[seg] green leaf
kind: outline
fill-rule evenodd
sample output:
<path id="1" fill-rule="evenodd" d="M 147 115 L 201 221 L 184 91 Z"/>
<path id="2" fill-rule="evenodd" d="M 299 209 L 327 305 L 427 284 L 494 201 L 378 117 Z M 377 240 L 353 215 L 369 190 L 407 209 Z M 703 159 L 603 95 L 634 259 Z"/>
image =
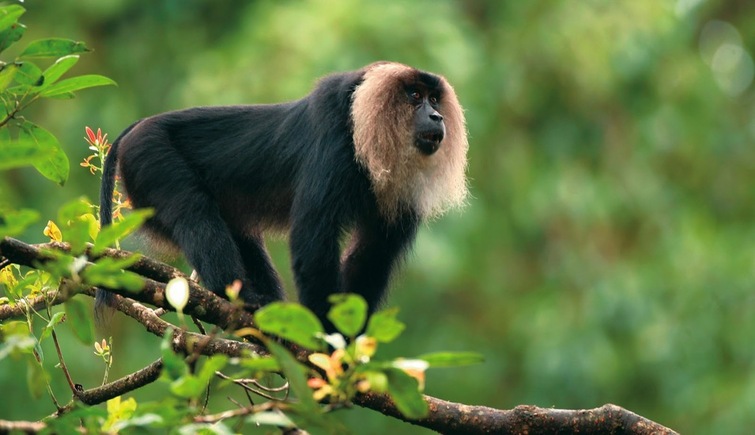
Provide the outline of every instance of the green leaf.
<path id="1" fill-rule="evenodd" d="M 430 367 L 452 367 L 476 364 L 484 362 L 484 358 L 481 354 L 473 352 L 435 352 L 421 355 L 415 358 L 423 360 L 429 363 Z"/>
<path id="2" fill-rule="evenodd" d="M 249 369 L 255 372 L 277 372 L 281 371 L 280 366 L 275 358 L 269 357 L 263 357 L 256 355 L 252 355 L 251 357 L 243 358 L 240 364 L 243 368 Z"/>
<path id="3" fill-rule="evenodd" d="M 19 63 L 18 72 L 15 77 L 16 82 L 23 85 L 35 86 L 39 86 L 43 84 L 44 80 L 41 69 L 35 64 L 29 61 Z"/>
<path id="4" fill-rule="evenodd" d="M 30 354 L 38 342 L 29 332 L 28 323 L 21 321 L 8 321 L 0 325 L 0 329 L 3 338 L 0 344 L 0 360 L 12 356 L 17 356 L 26 354 Z"/>
<path id="5" fill-rule="evenodd" d="M 38 40 L 31 42 L 19 56 L 19 58 L 48 58 L 53 57 L 57 58 L 63 56 L 91 51 L 84 43 L 62 38 L 50 38 Z"/>
<path id="6" fill-rule="evenodd" d="M 40 335 L 39 340 L 40 342 L 49 337 L 54 327 L 61 323 L 66 313 L 63 311 L 55 313 L 48 323 L 43 329 Z"/>
<path id="7" fill-rule="evenodd" d="M 26 26 L 20 23 L 14 23 L 9 26 L 3 30 L 0 30 L 0 52 L 5 50 L 20 39 L 24 34 L 26 30 Z"/>
<path id="8" fill-rule="evenodd" d="M 224 368 L 227 363 L 229 358 L 226 355 L 218 354 L 212 356 L 207 359 L 201 368 L 197 376 L 202 382 L 205 386 L 215 376 L 215 372 L 220 370 Z"/>
<path id="9" fill-rule="evenodd" d="M 80 90 L 97 86 L 116 85 L 116 83 L 111 79 L 104 76 L 92 74 L 94 75 L 84 75 L 62 80 L 44 89 L 39 95 L 43 97 L 51 97 L 63 94 L 71 93 Z"/>
<path id="10" fill-rule="evenodd" d="M 21 130 L 19 133 L 19 140 L 32 141 L 40 148 L 49 150 L 44 158 L 34 162 L 34 167 L 44 176 L 62 186 L 68 178 L 69 172 L 69 162 L 56 137 L 46 130 L 26 120 L 21 126 Z"/>
<path id="11" fill-rule="evenodd" d="M 33 356 L 27 357 L 27 385 L 32 398 L 37 399 L 41 398 L 45 394 L 47 383 L 49 376 L 47 373 L 34 358 Z"/>
<path id="12" fill-rule="evenodd" d="M 91 235 L 96 233 L 98 224 L 95 217 L 91 212 L 91 206 L 85 198 L 81 197 L 68 202 L 61 207 L 58 212 L 58 223 L 63 235 L 64 241 L 69 242 L 71 246 L 71 254 L 77 256 L 83 253 L 87 246 L 85 244 L 91 240 Z"/>
<path id="13" fill-rule="evenodd" d="M 306 376 L 307 369 L 297 361 L 289 351 L 279 344 L 271 340 L 267 340 L 265 344 L 270 352 L 280 365 L 283 373 L 287 380 L 293 392 L 299 400 L 301 405 L 305 411 L 315 414 L 320 414 L 320 409 L 318 403 L 314 400 L 311 389 L 308 387 Z"/>
<path id="14" fill-rule="evenodd" d="M 327 317 L 341 333 L 349 337 L 355 337 L 362 329 L 366 320 L 368 307 L 366 302 L 361 296 L 354 294 L 333 294 L 327 299 L 334 305 L 328 313 Z"/>
<path id="15" fill-rule="evenodd" d="M 427 415 L 428 411 L 428 407 L 419 390 L 418 384 L 417 380 L 399 369 L 392 368 L 384 370 L 388 381 L 388 391 L 399 411 L 406 417 L 412 419 L 418 419 Z"/>
<path id="16" fill-rule="evenodd" d="M 255 323 L 259 329 L 295 343 L 311 350 L 323 350 L 323 342 L 315 335 L 324 333 L 322 325 L 318 318 L 310 311 L 299 304 L 282 302 L 274 302 L 258 310 L 254 317 Z"/>
<path id="17" fill-rule="evenodd" d="M 398 312 L 398 307 L 391 308 L 374 313 L 369 320 L 366 331 L 366 335 L 373 337 L 378 341 L 386 343 L 392 341 L 400 335 L 405 328 L 405 324 L 396 319 Z"/>
<path id="18" fill-rule="evenodd" d="M 53 149 L 44 147 L 45 144 L 39 144 L 31 138 L 26 137 L 22 137 L 17 140 L 4 139 L 0 139 L 0 170 L 32 165 L 43 162 L 47 159 L 49 153 L 55 152 Z M 7 131 L 7 128 L 1 128 L 0 131 Z"/>
<path id="19" fill-rule="evenodd" d="M 67 226 L 70 222 L 78 219 L 82 216 L 90 212 L 90 206 L 84 197 L 80 197 L 66 202 L 58 211 L 58 220 L 61 225 Z"/>
<path id="20" fill-rule="evenodd" d="M 108 247 L 112 245 L 118 240 L 130 234 L 141 226 L 154 212 L 150 209 L 140 209 L 126 215 L 123 220 L 114 223 L 101 229 L 94 244 L 93 253 L 98 254 L 102 252 Z"/>
<path id="21" fill-rule="evenodd" d="M 76 337 L 85 345 L 90 345 L 95 341 L 93 319 L 90 313 L 90 309 L 80 298 L 74 297 L 67 300 L 64 304 L 67 319 L 66 323 L 70 326 Z"/>
<path id="22" fill-rule="evenodd" d="M 4 64 L 0 65 L 0 91 L 5 90 L 15 77 L 18 71 L 18 64 L 14 63 Z"/>
<path id="23" fill-rule="evenodd" d="M 13 24 L 17 23 L 18 18 L 25 13 L 25 8 L 19 5 L 8 5 L 0 7 L 0 31 L 4 31 L 8 29 L 13 26 Z"/>
<path id="24" fill-rule="evenodd" d="M 163 368 L 161 373 L 161 377 L 171 381 L 178 379 L 189 374 L 189 369 L 183 358 L 178 355 L 173 351 L 172 345 L 173 329 L 171 328 L 167 328 L 161 342 L 161 352 L 163 364 Z"/>
<path id="25" fill-rule="evenodd" d="M 120 288 L 130 291 L 135 292 L 141 289 L 144 285 L 144 279 L 138 274 L 128 271 L 123 270 L 136 262 L 140 257 L 139 253 L 123 259 L 117 259 L 106 257 L 101 258 L 95 263 L 87 267 L 82 271 L 81 275 L 85 282 L 94 286 L 100 286 L 113 289 Z"/>
<path id="26" fill-rule="evenodd" d="M 189 374 L 177 379 L 170 384 L 170 392 L 179 397 L 190 399 L 193 398 L 197 398 L 201 396 L 205 390 L 206 384 L 196 377 Z"/>
<path id="27" fill-rule="evenodd" d="M 43 86 L 48 87 L 56 82 L 64 74 L 74 66 L 79 61 L 79 55 L 68 55 L 60 58 L 43 72 L 44 79 L 45 81 Z"/>
<path id="28" fill-rule="evenodd" d="M 21 233 L 33 223 L 39 219 L 40 214 L 36 210 L 28 209 L 21 209 L 23 210 L 0 211 L 0 238 L 17 235 Z M 0 161 L 2 158 L 0 152 Z"/>
<path id="29" fill-rule="evenodd" d="M 71 99 L 75 98 L 75 94 L 71 93 L 72 92 L 68 92 L 66 93 L 58 94 L 56 95 L 47 97 L 47 98 L 59 100 L 64 100 Z"/>

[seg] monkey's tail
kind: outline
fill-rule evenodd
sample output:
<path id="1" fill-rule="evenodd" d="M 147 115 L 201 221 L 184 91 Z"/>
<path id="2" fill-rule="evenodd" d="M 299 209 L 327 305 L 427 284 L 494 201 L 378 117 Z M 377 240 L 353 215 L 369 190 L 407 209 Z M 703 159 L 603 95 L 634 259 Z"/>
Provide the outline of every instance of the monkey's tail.
<path id="1" fill-rule="evenodd" d="M 104 163 L 103 173 L 100 194 L 100 207 L 99 211 L 100 223 L 101 228 L 111 224 L 113 219 L 112 208 L 112 200 L 116 182 L 115 178 L 117 166 L 117 153 L 118 147 L 121 141 L 141 120 L 139 120 L 128 127 L 118 136 L 112 144 Z M 112 311 L 116 301 L 113 293 L 97 288 L 95 296 L 95 316 L 97 323 L 103 323 L 108 316 L 106 312 Z"/>

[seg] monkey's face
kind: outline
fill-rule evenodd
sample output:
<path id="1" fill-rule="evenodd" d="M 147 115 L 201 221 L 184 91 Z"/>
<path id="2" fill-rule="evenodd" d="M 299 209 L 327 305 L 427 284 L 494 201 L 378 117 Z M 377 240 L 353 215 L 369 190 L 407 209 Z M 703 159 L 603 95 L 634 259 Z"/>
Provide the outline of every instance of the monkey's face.
<path id="1" fill-rule="evenodd" d="M 439 148 L 446 132 L 443 116 L 439 112 L 440 92 L 436 89 L 429 87 L 417 85 L 407 87 L 407 94 L 410 102 L 415 108 L 414 126 L 415 138 L 414 143 L 421 153 L 429 156 L 435 153 Z"/>

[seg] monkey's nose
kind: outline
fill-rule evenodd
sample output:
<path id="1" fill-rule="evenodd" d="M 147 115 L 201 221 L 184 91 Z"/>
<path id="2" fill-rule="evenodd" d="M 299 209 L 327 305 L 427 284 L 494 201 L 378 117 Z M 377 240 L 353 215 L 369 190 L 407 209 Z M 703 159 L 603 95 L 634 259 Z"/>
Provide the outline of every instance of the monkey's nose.
<path id="1" fill-rule="evenodd" d="M 443 120 L 443 116 L 436 111 L 433 111 L 429 116 L 431 120 L 436 121 L 434 122 L 439 122 Z"/>

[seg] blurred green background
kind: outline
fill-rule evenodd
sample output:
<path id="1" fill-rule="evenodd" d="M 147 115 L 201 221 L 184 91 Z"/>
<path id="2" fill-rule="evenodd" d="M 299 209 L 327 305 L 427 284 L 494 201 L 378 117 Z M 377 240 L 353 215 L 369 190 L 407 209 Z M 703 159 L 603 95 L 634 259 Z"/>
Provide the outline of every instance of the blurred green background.
<path id="1" fill-rule="evenodd" d="M 318 77 L 333 71 L 354 69 L 379 59 L 395 60 L 447 76 L 466 110 L 470 138 L 469 175 L 472 195 L 468 208 L 425 226 L 405 270 L 394 281 L 390 304 L 400 306 L 408 329 L 399 342 L 382 351 L 393 357 L 442 350 L 474 350 L 485 354 L 485 365 L 429 372 L 426 393 L 448 400 L 508 409 L 520 403 L 563 408 L 586 408 L 615 403 L 685 433 L 748 433 L 755 425 L 755 94 L 754 89 L 755 3 L 744 0 L 338 1 L 81 0 L 48 2 L 29 0 L 22 21 L 30 27 L 19 48 L 35 38 L 57 36 L 85 40 L 96 52 L 83 56 L 74 73 L 100 73 L 115 79 L 120 86 L 83 91 L 76 100 L 42 102 L 29 115 L 60 138 L 72 162 L 72 177 L 63 189 L 25 169 L 0 174 L 0 202 L 40 209 L 46 221 L 67 200 L 83 194 L 96 200 L 99 182 L 76 164 L 88 155 L 83 126 L 100 127 L 113 138 L 133 120 L 162 111 L 199 105 L 275 102 L 305 95 Z M 36 419 L 54 411 L 48 399 L 29 399 L 23 375 L 24 364 L 5 360 L 0 371 L 0 419 Z M 121 376 L 158 358 L 158 340 L 121 317 L 114 325 L 115 359 L 112 376 Z M 358 433 L 421 433 L 418 429 L 366 410 L 340 412 L 344 421 Z M 66 335 L 67 361 L 78 381 L 90 388 L 99 382 L 101 365 L 91 351 Z M 272 240 L 271 250 L 292 291 L 285 240 Z M 162 386 L 151 386 L 133 395 L 140 401 L 161 397 Z M 24 239 L 43 242 L 42 221 Z M 55 392 L 68 398 L 62 376 L 56 371 Z M 230 406 L 225 390 L 215 395 L 216 406 Z"/>

